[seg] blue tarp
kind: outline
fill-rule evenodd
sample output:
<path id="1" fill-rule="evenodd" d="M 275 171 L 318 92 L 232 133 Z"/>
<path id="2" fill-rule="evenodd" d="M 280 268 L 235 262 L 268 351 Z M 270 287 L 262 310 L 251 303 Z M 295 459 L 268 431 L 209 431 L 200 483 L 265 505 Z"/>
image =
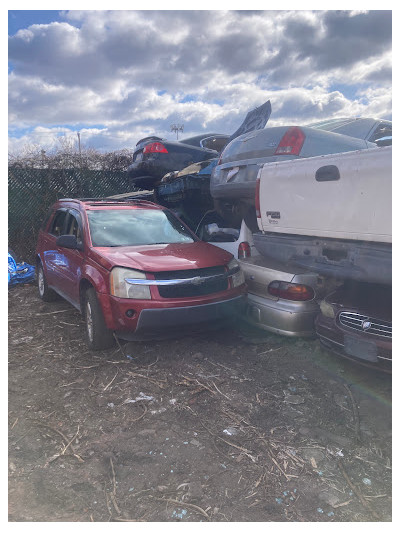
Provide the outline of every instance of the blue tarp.
<path id="1" fill-rule="evenodd" d="M 28 283 L 34 280 L 35 276 L 35 267 L 25 262 L 17 263 L 10 253 L 8 253 L 8 285 L 11 286 L 15 285 L 19 283 Z"/>

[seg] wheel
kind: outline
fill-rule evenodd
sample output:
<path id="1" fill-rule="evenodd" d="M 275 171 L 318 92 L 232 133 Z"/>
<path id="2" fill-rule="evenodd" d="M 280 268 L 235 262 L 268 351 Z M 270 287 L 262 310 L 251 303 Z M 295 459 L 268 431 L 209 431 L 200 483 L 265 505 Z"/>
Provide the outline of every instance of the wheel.
<path id="1" fill-rule="evenodd" d="M 38 292 L 39 296 L 42 300 L 46 302 L 50 302 L 55 301 L 58 297 L 57 293 L 53 290 L 48 287 L 47 283 L 42 264 L 39 262 L 37 266 L 37 278 Z"/>
<path id="2" fill-rule="evenodd" d="M 113 332 L 106 327 L 106 326 L 101 308 L 96 296 L 95 290 L 92 288 L 88 288 L 85 294 L 84 311 L 86 339 L 89 349 L 94 350 L 101 350 L 111 348 L 114 344 Z"/>

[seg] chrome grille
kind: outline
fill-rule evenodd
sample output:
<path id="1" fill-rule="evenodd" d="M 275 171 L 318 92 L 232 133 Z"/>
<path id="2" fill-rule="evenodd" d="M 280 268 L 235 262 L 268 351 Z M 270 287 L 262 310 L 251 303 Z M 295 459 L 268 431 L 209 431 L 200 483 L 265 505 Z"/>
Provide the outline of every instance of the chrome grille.
<path id="1" fill-rule="evenodd" d="M 169 280 L 191 278 L 195 275 L 201 278 L 211 278 L 198 285 L 194 284 L 170 285 L 159 285 L 158 288 L 159 293 L 162 298 L 180 298 L 201 296 L 220 292 L 228 289 L 228 278 L 222 276 L 227 272 L 223 266 L 203 268 L 192 270 L 174 271 L 155 273 L 154 276 L 156 280 Z"/>
<path id="2" fill-rule="evenodd" d="M 344 326 L 359 331 L 392 339 L 392 323 L 384 321 L 356 313 L 350 312 L 341 312 L 339 315 L 339 322 Z"/>

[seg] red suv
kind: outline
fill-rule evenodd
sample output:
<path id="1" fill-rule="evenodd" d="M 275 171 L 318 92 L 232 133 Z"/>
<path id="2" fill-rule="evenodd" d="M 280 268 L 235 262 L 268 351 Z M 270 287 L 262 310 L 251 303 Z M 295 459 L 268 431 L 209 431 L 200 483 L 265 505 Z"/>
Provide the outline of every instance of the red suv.
<path id="1" fill-rule="evenodd" d="M 37 248 L 37 276 L 39 295 L 44 301 L 52 301 L 57 293 L 81 311 L 86 321 L 86 335 L 89 348 L 95 350 L 109 348 L 115 339 L 113 333 L 126 340 L 171 336 L 176 333 L 218 324 L 234 313 L 242 311 L 246 289 L 243 275 L 238 264 L 231 254 L 200 240 L 168 209 L 148 201 L 121 201 L 109 199 L 61 199 L 53 206 L 40 231 Z"/>

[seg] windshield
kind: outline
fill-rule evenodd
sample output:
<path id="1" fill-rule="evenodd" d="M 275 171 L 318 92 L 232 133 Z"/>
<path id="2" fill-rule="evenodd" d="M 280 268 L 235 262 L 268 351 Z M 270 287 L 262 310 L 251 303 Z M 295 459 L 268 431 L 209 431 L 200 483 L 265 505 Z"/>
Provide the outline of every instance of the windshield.
<path id="1" fill-rule="evenodd" d="M 194 238 L 178 219 L 171 213 L 167 211 L 148 209 L 117 209 L 113 210 L 98 210 L 88 211 L 89 228 L 93 247 L 105 247 L 128 246 L 160 244 L 187 243 L 194 243 Z"/>

